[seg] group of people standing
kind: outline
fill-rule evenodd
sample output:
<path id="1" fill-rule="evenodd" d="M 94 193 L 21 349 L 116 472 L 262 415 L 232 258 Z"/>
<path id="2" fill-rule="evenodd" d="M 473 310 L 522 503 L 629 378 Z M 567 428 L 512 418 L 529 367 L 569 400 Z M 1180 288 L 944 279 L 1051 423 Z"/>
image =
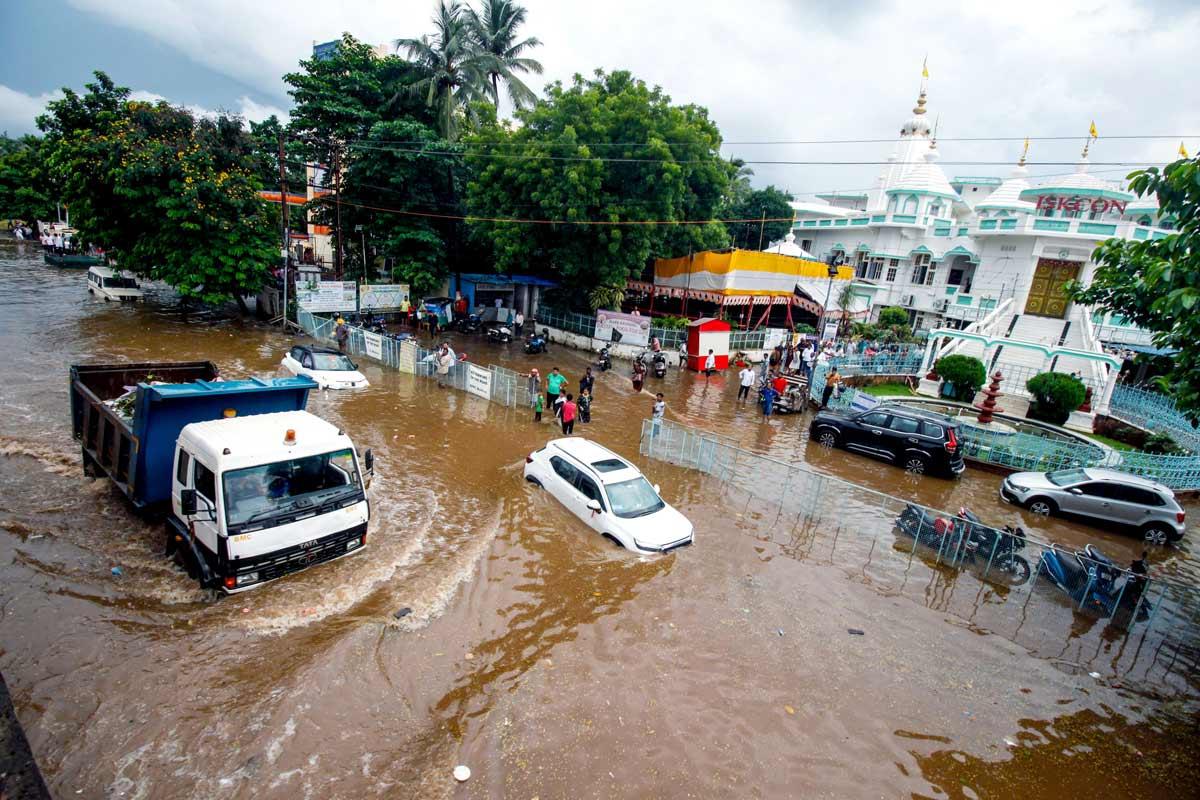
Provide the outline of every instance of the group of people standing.
<path id="1" fill-rule="evenodd" d="M 584 375 L 580 378 L 578 395 L 565 390 L 568 380 L 556 365 L 545 378 L 545 392 L 543 397 L 541 375 L 535 367 L 525 374 L 531 407 L 533 411 L 535 422 L 540 422 L 546 407 L 550 408 L 559 422 L 565 436 L 573 433 L 575 421 L 588 425 L 591 421 L 595 380 L 591 367 L 587 367 Z"/>

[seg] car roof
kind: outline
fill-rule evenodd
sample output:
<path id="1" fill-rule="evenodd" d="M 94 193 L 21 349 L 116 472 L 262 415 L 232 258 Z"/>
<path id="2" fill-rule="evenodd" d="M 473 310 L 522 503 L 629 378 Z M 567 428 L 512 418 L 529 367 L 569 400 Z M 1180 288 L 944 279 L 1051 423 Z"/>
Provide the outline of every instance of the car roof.
<path id="1" fill-rule="evenodd" d="M 1124 483 L 1128 485 L 1146 488 L 1166 493 L 1173 496 L 1172 490 L 1160 483 L 1143 477 L 1115 470 L 1103 468 L 1094 468 L 1088 467 L 1083 470 L 1090 480 L 1111 481 Z"/>
<path id="2" fill-rule="evenodd" d="M 117 273 L 109 267 L 101 266 L 91 266 L 87 272 L 95 274 L 101 277 L 116 277 Z"/>
<path id="3" fill-rule="evenodd" d="M 641 475 L 640 471 L 626 459 L 593 441 L 579 437 L 552 440 L 549 445 L 587 466 L 591 476 L 605 484 L 621 482 Z M 625 469 L 603 471 L 594 467 L 595 462 L 616 459 L 627 465 Z"/>
<path id="4" fill-rule="evenodd" d="M 297 345 L 296 347 L 307 352 L 315 354 L 332 354 L 337 355 L 342 354 L 341 351 L 333 348 L 323 346 L 311 345 Z"/>
<path id="5" fill-rule="evenodd" d="M 876 411 L 882 411 L 888 413 L 898 413 L 936 422 L 945 426 L 952 426 L 957 424 L 957 420 L 940 413 L 903 404 L 891 403 L 884 403 L 871 409 L 866 410 L 864 414 Z"/>

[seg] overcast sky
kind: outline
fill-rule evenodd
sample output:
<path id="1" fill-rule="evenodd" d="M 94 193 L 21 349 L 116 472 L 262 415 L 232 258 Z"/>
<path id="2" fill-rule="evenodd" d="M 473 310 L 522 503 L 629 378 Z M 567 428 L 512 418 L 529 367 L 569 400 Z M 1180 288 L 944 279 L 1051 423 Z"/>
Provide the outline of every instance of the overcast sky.
<path id="1" fill-rule="evenodd" d="M 723 152 L 752 161 L 875 161 L 887 158 L 888 144 L 804 145 L 731 144 L 739 142 L 893 138 L 916 100 L 922 60 L 928 55 L 930 116 L 939 119 L 942 161 L 1016 161 L 1021 142 L 954 142 L 957 137 L 1079 136 L 1072 142 L 1033 142 L 1030 161 L 1075 161 L 1092 118 L 1102 138 L 1092 149 L 1092 162 L 1172 160 L 1184 135 L 1190 152 L 1200 151 L 1200 2 L 1185 0 L 933 2 L 754 0 L 610 0 L 600 3 L 565 0 L 529 0 L 526 32 L 545 43 L 534 53 L 546 70 L 531 86 L 596 69 L 625 69 L 666 90 L 676 102 L 706 106 L 729 144 Z M 196 109 L 226 109 L 256 120 L 290 107 L 281 76 L 310 54 L 313 42 L 334 39 L 344 30 L 372 44 L 427 33 L 434 3 L 427 0 L 259 0 L 42 0 L 7 8 L 0 31 L 0 129 L 15 134 L 34 130 L 33 119 L 58 87 L 80 87 L 97 68 L 145 97 L 160 97 Z M 799 195 L 833 189 L 865 190 L 881 168 L 876 165 L 755 165 L 757 184 L 775 183 Z M 1008 166 L 946 166 L 947 175 L 1006 175 Z M 1107 136 L 1169 134 L 1165 140 L 1117 140 Z M 1129 170 L 1096 165 L 1092 171 L 1117 178 Z M 1070 167 L 1032 166 L 1034 174 L 1070 171 Z"/>

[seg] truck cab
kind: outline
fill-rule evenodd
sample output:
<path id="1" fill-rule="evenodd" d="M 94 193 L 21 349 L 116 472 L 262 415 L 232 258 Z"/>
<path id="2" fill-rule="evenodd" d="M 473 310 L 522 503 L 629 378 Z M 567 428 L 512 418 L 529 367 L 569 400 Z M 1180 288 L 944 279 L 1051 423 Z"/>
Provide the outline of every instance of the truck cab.
<path id="1" fill-rule="evenodd" d="M 347 434 L 327 422 L 301 410 L 191 423 L 180 432 L 174 459 L 170 519 L 180 543 L 190 536 L 203 563 L 191 566 L 212 576 L 209 582 L 225 593 L 238 593 L 285 574 L 361 551 L 366 543 L 369 508 L 365 493 L 373 465 L 369 450 L 361 463 Z"/>

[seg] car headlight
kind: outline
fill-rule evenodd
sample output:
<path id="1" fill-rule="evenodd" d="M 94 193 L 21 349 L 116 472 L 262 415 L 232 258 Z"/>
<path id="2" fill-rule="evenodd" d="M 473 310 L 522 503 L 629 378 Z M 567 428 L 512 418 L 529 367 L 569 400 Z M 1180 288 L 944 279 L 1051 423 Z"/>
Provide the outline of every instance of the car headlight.
<path id="1" fill-rule="evenodd" d="M 236 580 L 237 586 L 242 586 L 258 582 L 259 578 L 259 573 L 255 571 L 237 575 Z"/>
<path id="2" fill-rule="evenodd" d="M 361 538 L 356 538 L 351 540 L 346 543 L 346 550 L 349 551 L 354 549 L 360 546 L 361 542 Z"/>
<path id="3" fill-rule="evenodd" d="M 635 539 L 634 538 L 634 543 L 637 548 L 641 550 L 652 551 L 657 552 L 661 550 L 661 548 L 653 545 L 644 544 Z"/>

